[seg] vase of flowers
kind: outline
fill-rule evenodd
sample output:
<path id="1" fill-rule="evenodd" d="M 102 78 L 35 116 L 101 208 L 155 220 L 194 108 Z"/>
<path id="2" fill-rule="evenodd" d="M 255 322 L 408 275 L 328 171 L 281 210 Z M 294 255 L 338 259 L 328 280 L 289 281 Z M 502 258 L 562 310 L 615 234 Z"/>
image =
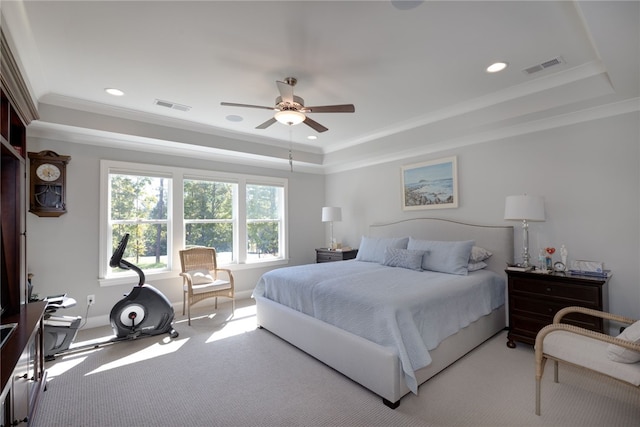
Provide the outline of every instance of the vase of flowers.
<path id="1" fill-rule="evenodd" d="M 546 265 L 546 269 L 548 270 L 552 270 L 553 268 L 553 263 L 552 256 L 555 252 L 555 248 L 551 247 L 547 247 L 546 249 L 545 247 L 546 257 L 545 263 Z"/>

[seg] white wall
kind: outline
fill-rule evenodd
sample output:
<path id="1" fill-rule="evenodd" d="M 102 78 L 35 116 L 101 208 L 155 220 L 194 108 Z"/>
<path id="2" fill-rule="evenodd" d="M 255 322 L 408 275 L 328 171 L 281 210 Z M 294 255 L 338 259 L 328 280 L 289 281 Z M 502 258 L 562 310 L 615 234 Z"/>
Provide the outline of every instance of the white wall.
<path id="1" fill-rule="evenodd" d="M 610 283 L 610 310 L 640 319 L 640 116 L 636 113 L 627 114 L 423 156 L 325 176 L 268 170 L 251 167 L 128 151 L 121 151 L 93 146 L 32 138 L 28 140 L 29 151 L 52 150 L 72 157 L 68 170 L 68 213 L 58 218 L 40 218 L 28 213 L 28 270 L 34 273 L 35 291 L 42 296 L 65 292 L 79 301 L 78 307 L 60 314 L 85 316 L 86 295 L 95 294 L 97 301 L 88 315 L 93 324 L 107 323 L 109 310 L 131 286 L 99 287 L 98 280 L 99 159 L 109 159 L 264 175 L 289 177 L 290 265 L 315 262 L 314 248 L 326 245 L 329 227 L 320 222 L 321 206 L 342 206 L 343 220 L 334 224 L 334 235 L 345 244 L 357 247 L 370 223 L 424 216 L 437 216 L 489 224 L 513 224 L 503 220 L 505 196 L 524 193 L 544 195 L 546 202 L 547 221 L 530 226 L 530 248 L 535 257 L 539 247 L 567 245 L 570 259 L 602 260 L 614 273 Z M 401 208 L 401 165 L 449 156 L 458 156 L 460 206 L 456 209 L 404 212 Z M 235 270 L 238 291 L 247 296 L 266 268 Z M 181 304 L 181 282 L 176 273 L 176 279 L 153 282 L 174 304 Z M 416 130 L 392 138 L 429 138 Z M 516 259 L 520 258 L 521 234 L 516 232 Z"/>
<path id="2" fill-rule="evenodd" d="M 112 306 L 136 284 L 102 287 L 98 284 L 99 215 L 99 161 L 105 159 L 185 167 L 268 176 L 281 176 L 289 179 L 289 265 L 315 262 L 315 248 L 324 245 L 324 224 L 319 220 L 324 197 L 324 179 L 322 175 L 271 170 L 220 162 L 190 159 L 182 157 L 110 149 L 95 146 L 34 138 L 28 138 L 28 151 L 35 152 L 51 149 L 61 155 L 72 156 L 67 171 L 68 192 L 67 199 L 68 212 L 58 218 L 41 218 L 31 213 L 27 213 L 27 243 L 28 271 L 35 275 L 33 279 L 34 291 L 41 297 L 65 292 L 78 301 L 78 305 L 57 314 L 72 316 L 80 315 L 89 319 L 89 326 L 108 324 L 108 315 Z M 249 297 L 260 276 L 270 268 L 233 268 L 236 290 L 240 297 Z M 176 251 L 174 255 L 175 279 L 156 281 L 146 280 L 165 294 L 176 308 L 182 304 L 182 280 L 179 276 L 179 259 Z M 91 294 L 96 295 L 96 303 L 86 317 L 86 296 Z"/>
<path id="3" fill-rule="evenodd" d="M 328 175 L 326 181 L 326 204 L 343 207 L 343 221 L 334 224 L 334 236 L 344 244 L 357 247 L 369 224 L 415 217 L 432 216 L 473 221 L 484 224 L 512 224 L 516 226 L 516 260 L 521 259 L 522 238 L 520 224 L 503 220 L 505 196 L 525 193 L 543 195 L 546 202 L 546 221 L 530 225 L 530 250 L 535 260 L 539 247 L 567 245 L 570 259 L 602 260 L 614 273 L 609 283 L 610 310 L 640 319 L 640 124 L 639 113 L 628 114 L 466 147 L 427 156 Z M 459 208 L 405 212 L 401 208 L 401 165 L 445 157 L 457 155 L 460 203 Z M 421 137 L 428 141 L 429 136 L 412 131 L 407 137 Z"/>

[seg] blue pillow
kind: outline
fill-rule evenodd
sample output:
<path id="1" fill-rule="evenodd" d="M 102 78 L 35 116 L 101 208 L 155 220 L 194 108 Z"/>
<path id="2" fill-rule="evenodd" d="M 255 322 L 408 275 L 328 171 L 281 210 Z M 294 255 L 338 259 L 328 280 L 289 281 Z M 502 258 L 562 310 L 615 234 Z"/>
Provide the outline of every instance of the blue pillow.
<path id="1" fill-rule="evenodd" d="M 383 263 L 384 259 L 384 254 L 387 247 L 395 248 L 406 249 L 409 238 L 379 238 L 362 236 L 361 241 L 356 258 L 356 260 L 361 261 Z"/>
<path id="2" fill-rule="evenodd" d="M 422 270 L 422 259 L 425 252 L 420 250 L 411 250 L 387 247 L 384 256 L 383 265 L 393 267 L 398 267 L 420 271 Z"/>
<path id="3" fill-rule="evenodd" d="M 467 241 L 439 241 L 419 240 L 410 238 L 407 248 L 413 250 L 421 250 L 427 252 L 423 257 L 422 268 L 427 270 L 460 275 L 468 275 L 468 264 L 471 250 L 475 242 L 471 240 Z"/>

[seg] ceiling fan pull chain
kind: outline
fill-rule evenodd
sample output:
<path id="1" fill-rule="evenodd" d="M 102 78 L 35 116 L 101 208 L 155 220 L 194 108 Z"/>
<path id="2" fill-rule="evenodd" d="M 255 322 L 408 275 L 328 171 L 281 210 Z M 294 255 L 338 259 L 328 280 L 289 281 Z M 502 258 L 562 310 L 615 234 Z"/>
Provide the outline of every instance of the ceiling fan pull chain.
<path id="1" fill-rule="evenodd" d="M 289 136 L 290 142 L 289 155 L 289 159 L 290 171 L 293 172 L 293 164 L 292 145 L 292 129 L 290 125 L 289 128 Z"/>

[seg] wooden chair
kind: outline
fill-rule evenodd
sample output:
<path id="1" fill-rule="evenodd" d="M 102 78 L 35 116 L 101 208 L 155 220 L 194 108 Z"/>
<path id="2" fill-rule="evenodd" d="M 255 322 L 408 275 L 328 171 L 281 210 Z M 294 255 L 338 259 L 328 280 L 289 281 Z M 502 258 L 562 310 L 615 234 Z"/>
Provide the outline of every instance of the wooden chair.
<path id="1" fill-rule="evenodd" d="M 554 382 L 558 383 L 558 363 L 562 362 L 608 376 L 626 384 L 630 384 L 640 391 L 640 362 L 630 363 L 623 363 L 611 359 L 611 344 L 617 345 L 616 353 L 626 352 L 625 357 L 635 361 L 635 353 L 640 351 L 640 340 L 637 336 L 632 340 L 611 336 L 572 325 L 560 323 L 563 317 L 570 313 L 579 313 L 611 320 L 624 324 L 633 325 L 634 336 L 640 326 L 640 322 L 636 325 L 634 319 L 582 307 L 573 306 L 564 308 L 557 312 L 553 320 L 553 324 L 546 326 L 539 331 L 536 337 L 535 347 L 536 379 L 536 400 L 535 407 L 536 415 L 540 415 L 540 403 L 541 383 L 546 359 L 554 360 Z M 640 354 L 637 359 L 640 360 Z"/>
<path id="2" fill-rule="evenodd" d="M 188 324 L 191 325 L 190 307 L 195 304 L 207 298 L 215 298 L 215 309 L 217 309 L 218 297 L 227 297 L 232 299 L 232 315 L 235 310 L 234 287 L 234 278 L 230 269 L 217 268 L 216 252 L 214 248 L 202 247 L 195 247 L 179 251 L 182 270 L 180 274 L 183 278 L 183 316 L 185 312 L 186 305 L 188 316 Z"/>

